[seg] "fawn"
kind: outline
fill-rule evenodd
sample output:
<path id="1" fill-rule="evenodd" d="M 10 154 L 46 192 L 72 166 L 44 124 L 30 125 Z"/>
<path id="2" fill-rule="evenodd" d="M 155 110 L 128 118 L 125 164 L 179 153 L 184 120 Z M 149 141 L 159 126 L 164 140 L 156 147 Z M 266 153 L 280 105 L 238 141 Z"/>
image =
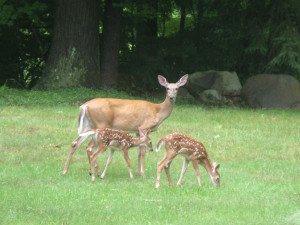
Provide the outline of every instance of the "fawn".
<path id="1" fill-rule="evenodd" d="M 201 183 L 199 171 L 198 164 L 202 165 L 207 171 L 210 176 L 212 183 L 216 186 L 220 186 L 220 176 L 218 172 L 220 165 L 215 163 L 212 164 L 209 158 L 205 148 L 202 143 L 187 136 L 183 134 L 177 133 L 173 133 L 160 138 L 157 144 L 156 152 L 158 152 L 163 145 L 165 145 L 166 152 L 166 156 L 158 163 L 157 170 L 157 174 L 156 189 L 159 189 L 161 173 L 164 167 L 170 185 L 173 186 L 169 171 L 171 162 L 178 154 L 182 154 L 185 158 L 181 172 L 180 178 L 177 183 L 177 186 L 181 186 L 180 185 L 188 164 L 191 160 L 196 173 L 199 186 L 201 186 Z"/>
<path id="2" fill-rule="evenodd" d="M 91 154 L 89 158 L 90 164 L 90 174 L 92 177 L 92 181 L 95 181 L 94 169 L 97 157 L 104 153 L 108 147 L 112 147 L 107 162 L 105 169 L 102 174 L 99 168 L 97 168 L 97 172 L 100 177 L 100 173 L 102 178 L 104 178 L 106 172 L 108 167 L 112 160 L 113 155 L 115 150 L 119 150 L 123 152 L 124 157 L 127 163 L 129 170 L 130 176 L 133 180 L 134 177 L 131 170 L 130 160 L 128 155 L 128 151 L 131 147 L 138 146 L 144 146 L 150 150 L 148 151 L 153 151 L 151 139 L 148 137 L 150 133 L 150 128 L 145 134 L 141 130 L 139 131 L 140 137 L 132 137 L 128 132 L 116 130 L 108 128 L 101 129 L 91 129 L 81 134 L 72 142 L 70 154 L 71 156 L 79 146 L 88 138 L 92 136 L 94 143 L 95 143 L 93 147 L 95 149 L 90 149 L 91 152 L 97 149 L 95 153 Z M 66 164 L 70 162 L 67 161 Z"/>

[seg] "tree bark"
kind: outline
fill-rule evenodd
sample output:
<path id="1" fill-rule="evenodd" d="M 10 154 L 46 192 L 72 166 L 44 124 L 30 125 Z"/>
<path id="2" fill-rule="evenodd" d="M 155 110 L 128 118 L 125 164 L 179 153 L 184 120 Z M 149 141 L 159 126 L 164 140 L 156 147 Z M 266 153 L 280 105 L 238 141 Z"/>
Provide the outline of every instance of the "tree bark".
<path id="1" fill-rule="evenodd" d="M 119 52 L 121 31 L 121 23 L 123 7 L 119 4 L 123 1 L 121 0 L 105 0 L 105 9 L 103 27 L 103 40 L 101 52 L 101 73 L 100 71 L 101 76 L 102 84 L 109 87 L 112 87 L 116 85 L 118 81 L 119 56 Z"/>
<path id="2" fill-rule="evenodd" d="M 44 73 L 37 85 L 37 89 L 50 89 L 79 86 L 83 86 L 95 88 L 99 88 L 100 83 L 99 36 L 99 19 L 98 0 L 58 0 L 57 4 L 53 34 L 49 55 Z"/>

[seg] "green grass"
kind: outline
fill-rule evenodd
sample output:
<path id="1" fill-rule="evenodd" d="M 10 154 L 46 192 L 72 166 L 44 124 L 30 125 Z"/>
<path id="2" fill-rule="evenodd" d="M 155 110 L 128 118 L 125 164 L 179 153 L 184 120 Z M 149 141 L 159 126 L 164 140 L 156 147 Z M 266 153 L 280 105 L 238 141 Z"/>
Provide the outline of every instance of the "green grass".
<path id="1" fill-rule="evenodd" d="M 104 180 L 97 178 L 94 184 L 88 174 L 89 168 L 84 146 L 75 152 L 67 176 L 60 175 L 68 155 L 71 142 L 77 137 L 78 104 L 94 96 L 117 97 L 118 93 L 112 91 L 96 92 L 86 89 L 72 89 L 63 91 L 43 92 L 28 92 L 2 88 L 0 95 L 0 224 L 214 224 L 300 224 L 300 112 L 288 110 L 259 110 L 227 108 L 207 108 L 199 106 L 177 104 L 171 116 L 161 124 L 157 132 L 150 134 L 155 146 L 160 137 L 175 131 L 184 133 L 202 142 L 206 147 L 211 160 L 220 163 L 221 188 L 214 188 L 205 170 L 201 166 L 200 173 L 203 187 L 198 187 L 194 170 L 190 164 L 180 187 L 169 187 L 166 175 L 162 174 L 160 191 L 155 191 L 156 169 L 157 162 L 163 158 L 165 151 L 146 153 L 146 179 L 136 175 L 134 180 L 130 179 L 127 167 L 122 155 L 117 152 Z M 172 164 L 171 169 L 172 178 L 175 184 L 179 176 L 183 159 L 177 156 Z M 137 157 L 136 148 L 129 151 L 133 170 L 136 171 Z M 107 153 L 98 159 L 103 170 L 108 154 Z M 121 97 L 133 98 L 122 93 Z"/>

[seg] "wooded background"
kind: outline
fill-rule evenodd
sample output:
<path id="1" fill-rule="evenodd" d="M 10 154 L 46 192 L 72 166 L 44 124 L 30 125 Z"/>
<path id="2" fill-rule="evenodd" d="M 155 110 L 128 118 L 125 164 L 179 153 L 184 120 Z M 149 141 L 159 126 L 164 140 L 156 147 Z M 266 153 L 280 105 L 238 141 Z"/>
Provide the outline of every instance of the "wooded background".
<path id="1" fill-rule="evenodd" d="M 170 81 L 176 81 L 183 74 L 207 70 L 224 70 L 237 72 L 242 84 L 250 76 L 260 73 L 274 73 L 289 74 L 300 80 L 300 0 L 294 0 L 183 0 L 56 0 L 0 0 L 0 86 L 5 85 L 9 87 L 47 89 L 81 86 L 96 88 L 104 86 L 113 87 L 131 92 L 153 92 L 157 86 L 157 74 L 165 75 Z"/>

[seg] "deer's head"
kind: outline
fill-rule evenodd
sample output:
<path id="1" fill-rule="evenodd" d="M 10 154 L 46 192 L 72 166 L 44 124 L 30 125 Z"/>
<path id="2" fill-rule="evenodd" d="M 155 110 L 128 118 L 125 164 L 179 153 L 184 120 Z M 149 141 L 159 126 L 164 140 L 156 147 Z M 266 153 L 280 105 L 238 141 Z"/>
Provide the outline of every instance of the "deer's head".
<path id="1" fill-rule="evenodd" d="M 149 139 L 149 135 L 151 131 L 150 129 L 146 130 L 148 131 L 144 133 L 140 128 L 139 130 L 139 134 L 142 140 L 141 139 L 142 143 L 139 145 L 142 145 L 146 147 L 146 149 L 147 147 L 149 151 L 153 151 L 152 142 L 150 138 Z"/>
<path id="2" fill-rule="evenodd" d="M 214 162 L 212 166 L 213 167 L 212 170 L 211 174 L 210 174 L 212 182 L 213 182 L 214 186 L 219 187 L 220 185 L 220 174 L 218 172 L 219 167 L 220 169 L 220 164 L 218 164 Z"/>
<path id="3" fill-rule="evenodd" d="M 168 97 L 170 101 L 174 101 L 175 102 L 179 87 L 180 87 L 186 84 L 188 78 L 188 74 L 187 74 L 183 76 L 175 83 L 168 83 L 165 77 L 158 75 L 158 80 L 160 84 L 161 85 L 165 87 L 167 92 L 167 97 Z"/>

